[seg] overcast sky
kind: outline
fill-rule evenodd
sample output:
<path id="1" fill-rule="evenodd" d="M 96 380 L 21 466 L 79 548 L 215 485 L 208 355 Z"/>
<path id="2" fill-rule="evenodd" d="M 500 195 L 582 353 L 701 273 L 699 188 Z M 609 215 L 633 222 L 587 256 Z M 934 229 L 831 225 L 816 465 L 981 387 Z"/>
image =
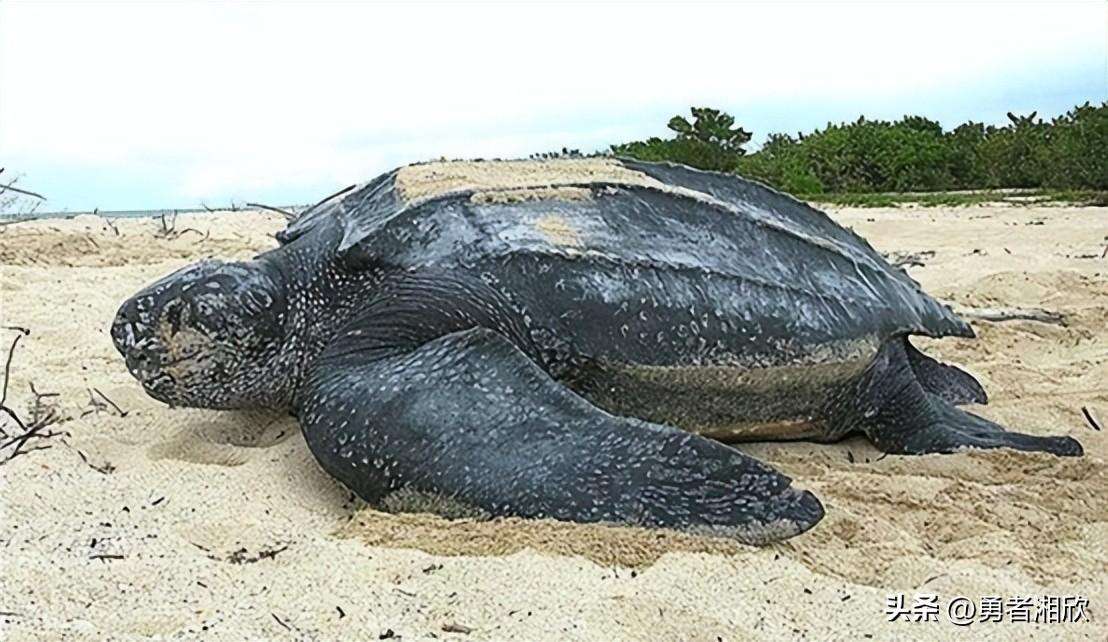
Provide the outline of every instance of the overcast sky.
<path id="1" fill-rule="evenodd" d="M 1108 2 L 899 3 L 631 4 L 322 4 L 131 4 L 3 2 L 0 6 L 0 166 L 50 198 L 43 210 L 136 209 L 226 204 L 232 199 L 287 204 L 307 202 L 402 163 L 436 157 L 515 157 L 567 147 L 591 151 L 618 142 L 666 133 L 665 120 L 692 105 L 718 106 L 732 113 L 760 141 L 768 132 L 808 130 L 831 121 L 918 113 L 952 126 L 967 119 L 1001 123 L 1007 110 L 1053 116 L 1083 101 L 1108 101 Z"/>

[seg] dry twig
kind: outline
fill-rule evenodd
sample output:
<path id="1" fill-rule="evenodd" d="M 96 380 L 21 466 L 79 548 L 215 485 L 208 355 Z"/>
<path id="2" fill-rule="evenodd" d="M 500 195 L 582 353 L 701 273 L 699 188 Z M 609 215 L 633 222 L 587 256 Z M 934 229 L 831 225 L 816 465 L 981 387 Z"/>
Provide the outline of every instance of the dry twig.
<path id="1" fill-rule="evenodd" d="M 128 411 L 123 410 L 113 401 L 102 392 L 98 389 L 94 387 L 92 390 L 94 392 L 117 412 L 121 418 L 128 416 Z"/>
<path id="2" fill-rule="evenodd" d="M 0 409 L 11 417 L 21 429 L 26 430 L 26 426 L 15 412 L 6 405 L 7 395 L 11 364 L 15 350 L 21 338 L 29 334 L 29 330 L 22 328 L 6 328 L 19 330 L 20 332 L 13 340 L 9 349 L 7 358 L 4 368 L 4 380 L 2 386 L 2 394 L 0 394 Z M 0 436 L 7 437 L 7 434 L 0 427 Z"/>
<path id="3" fill-rule="evenodd" d="M 357 185 L 350 185 L 325 197 L 313 205 L 302 213 L 305 214 L 314 210 L 324 203 L 334 198 L 350 191 L 357 187 Z"/>
<path id="4" fill-rule="evenodd" d="M 42 400 L 57 397 L 59 393 L 39 393 L 31 382 L 28 386 L 34 398 L 30 421 L 24 421 L 16 411 L 7 405 L 7 395 L 11 366 L 16 347 L 20 338 L 29 334 L 29 330 L 17 328 L 20 332 L 10 346 L 4 368 L 4 379 L 0 396 L 0 410 L 14 420 L 21 432 L 13 436 L 0 428 L 0 452 L 11 449 L 0 461 L 0 463 L 5 463 L 21 455 L 50 447 L 48 444 L 29 446 L 32 440 L 43 440 L 58 436 L 64 433 L 46 430 L 51 426 L 63 421 L 56 408 Z"/>
<path id="5" fill-rule="evenodd" d="M 246 202 L 246 206 L 270 211 L 278 213 L 285 217 L 287 221 L 292 221 L 296 219 L 297 215 L 290 211 L 280 208 L 259 203 L 251 202 Z"/>
<path id="6" fill-rule="evenodd" d="M 472 632 L 473 628 L 454 622 L 449 622 L 442 625 L 442 631 L 452 633 L 468 634 Z"/>
<path id="7" fill-rule="evenodd" d="M 198 230 L 191 228 L 185 228 L 178 230 L 176 226 L 178 214 L 178 210 L 173 210 L 171 215 L 167 218 L 166 213 L 162 212 L 160 216 L 161 228 L 155 232 L 155 236 L 171 240 L 178 238 L 190 232 L 202 235 L 201 241 L 207 240 L 210 235 L 210 230 L 203 234 Z"/>
<path id="8" fill-rule="evenodd" d="M 953 310 L 960 316 L 983 321 L 998 322 L 1017 320 L 1028 320 L 1048 324 L 1058 325 L 1065 327 L 1067 323 L 1064 315 L 1058 312 L 1037 308 L 973 308 L 957 306 Z"/>
<path id="9" fill-rule="evenodd" d="M 43 196 L 35 192 L 14 187 L 14 185 L 9 183 L 10 184 L 0 184 L 0 192 L 6 191 L 10 191 L 29 196 L 43 200 L 48 200 Z"/>
<path id="10" fill-rule="evenodd" d="M 1102 425 L 1095 411 L 1090 406 L 1082 406 L 1081 411 L 1086 421 L 1093 429 L 1098 431 L 1102 430 Z"/>
<path id="11" fill-rule="evenodd" d="M 70 447 L 76 451 L 82 461 L 92 469 L 102 474 L 110 474 L 116 470 L 115 466 L 109 462 L 102 465 L 96 465 L 90 462 L 84 452 L 71 446 Z"/>
<path id="12" fill-rule="evenodd" d="M 935 251 L 927 250 L 916 253 L 904 252 L 894 252 L 885 256 L 893 266 L 902 268 L 915 267 L 925 267 L 924 259 L 929 259 L 935 257 Z"/>

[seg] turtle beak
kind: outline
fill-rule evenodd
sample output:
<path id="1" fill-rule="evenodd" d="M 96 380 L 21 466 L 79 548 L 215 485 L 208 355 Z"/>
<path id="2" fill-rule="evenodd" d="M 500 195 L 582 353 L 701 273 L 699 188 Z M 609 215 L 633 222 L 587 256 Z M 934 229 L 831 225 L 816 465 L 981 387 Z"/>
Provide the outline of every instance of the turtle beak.
<path id="1" fill-rule="evenodd" d="M 155 329 L 163 318 L 175 333 L 189 318 L 188 304 L 179 299 L 181 293 L 192 284 L 214 272 L 223 264 L 219 261 L 205 260 L 172 273 L 144 289 L 121 305 L 113 321 L 110 333 L 116 348 L 125 359 L 128 367 L 134 376 L 145 383 L 163 374 L 160 370 L 162 350 Z"/>
<path id="2" fill-rule="evenodd" d="M 115 347 L 125 360 L 129 371 L 143 383 L 157 376 L 160 363 L 153 345 L 152 333 L 149 323 L 149 313 L 138 299 L 130 299 L 121 306 L 112 324 L 111 334 Z"/>
<path id="3" fill-rule="evenodd" d="M 121 307 L 112 324 L 111 335 L 116 348 L 124 358 L 128 370 L 135 377 L 150 396 L 172 406 L 176 380 L 167 370 L 167 355 L 146 321 L 147 316 L 140 303 L 133 299 L 127 302 Z"/>
<path id="4" fill-rule="evenodd" d="M 148 329 L 142 320 L 145 315 L 140 311 L 140 307 L 136 299 L 128 299 L 119 309 L 112 323 L 111 334 L 116 349 L 126 358 L 133 347 L 139 342 L 139 338 L 148 334 Z"/>

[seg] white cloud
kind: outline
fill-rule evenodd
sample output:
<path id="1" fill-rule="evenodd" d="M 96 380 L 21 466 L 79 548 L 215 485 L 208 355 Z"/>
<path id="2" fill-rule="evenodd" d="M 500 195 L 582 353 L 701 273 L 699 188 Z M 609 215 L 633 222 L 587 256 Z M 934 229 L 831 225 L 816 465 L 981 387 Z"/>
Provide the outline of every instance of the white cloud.
<path id="1" fill-rule="evenodd" d="M 1105 3 L 1046 3 L 1038 4 L 901 3 L 803 4 L 450 4 L 79 4 L 5 3 L 0 6 L 0 155 L 12 162 L 119 168 L 152 163 L 180 169 L 179 197 L 197 198 L 290 183 L 333 184 L 359 180 L 397 161 L 436 156 L 511 156 L 569 145 L 587 147 L 643 134 L 642 113 L 681 109 L 695 103 L 724 104 L 773 99 L 813 102 L 938 90 L 1017 70 L 1105 56 Z"/>

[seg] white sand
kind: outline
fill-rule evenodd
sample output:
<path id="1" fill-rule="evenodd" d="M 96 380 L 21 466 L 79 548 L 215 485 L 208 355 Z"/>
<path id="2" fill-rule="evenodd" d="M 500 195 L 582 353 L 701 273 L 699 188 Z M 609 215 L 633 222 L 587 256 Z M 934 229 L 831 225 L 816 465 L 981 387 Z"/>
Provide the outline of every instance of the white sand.
<path id="1" fill-rule="evenodd" d="M 588 197 L 588 192 L 566 187 L 595 182 L 607 182 L 665 188 L 663 184 L 643 173 L 626 168 L 613 158 L 578 158 L 576 159 L 485 161 L 441 161 L 411 165 L 401 168 L 396 177 L 396 184 L 402 198 L 411 203 L 433 199 L 452 192 L 473 191 L 477 202 L 508 202 L 539 199 L 549 195 L 576 200 Z"/>
<path id="2" fill-rule="evenodd" d="M 941 639 L 984 638 L 1105 639 L 1108 635 L 1108 438 L 1088 427 L 1079 410 L 1084 405 L 1108 419 L 1108 259 L 1098 259 L 1108 234 L 1108 209 L 976 207 L 952 210 L 843 210 L 833 214 L 885 251 L 936 252 L 911 272 L 931 293 L 965 306 L 1036 306 L 1065 313 L 1068 327 L 1031 322 L 975 323 L 981 339 L 926 342 L 929 353 L 964 365 L 980 377 L 993 399 L 980 413 L 1027 432 L 1069 434 L 1082 441 L 1088 454 L 1079 460 L 1005 451 L 908 458 L 883 457 L 860 438 L 837 444 L 752 444 L 741 448 L 778 466 L 821 497 L 829 514 L 813 531 L 780 545 L 756 548 L 653 531 L 508 520 L 489 524 L 377 513 L 362 506 L 316 467 L 292 419 L 264 414 L 171 410 L 145 397 L 110 344 L 107 328 L 118 304 L 146 282 L 203 256 L 244 257 L 271 245 L 280 217 L 252 213 L 182 216 L 176 229 L 197 229 L 172 239 L 157 237 L 157 221 L 118 221 L 116 233 L 96 217 L 0 226 L 0 325 L 31 328 L 15 355 L 7 403 L 29 417 L 29 381 L 41 392 L 56 392 L 63 434 L 0 466 L 0 632 L 7 639 L 187 637 L 305 639 L 375 638 L 389 630 L 406 639 L 574 639 L 729 640 L 803 636 L 809 639 Z M 944 621 L 916 624 L 884 621 L 885 595 L 931 591 L 942 596 L 1085 595 L 1091 602 L 1086 623 L 1065 625 L 975 624 L 968 631 Z M 93 386 L 128 412 L 126 416 L 88 405 Z M 469 633 L 445 632 L 451 624 L 471 629 Z M 16 333 L 1 330 L 4 348 Z"/>

